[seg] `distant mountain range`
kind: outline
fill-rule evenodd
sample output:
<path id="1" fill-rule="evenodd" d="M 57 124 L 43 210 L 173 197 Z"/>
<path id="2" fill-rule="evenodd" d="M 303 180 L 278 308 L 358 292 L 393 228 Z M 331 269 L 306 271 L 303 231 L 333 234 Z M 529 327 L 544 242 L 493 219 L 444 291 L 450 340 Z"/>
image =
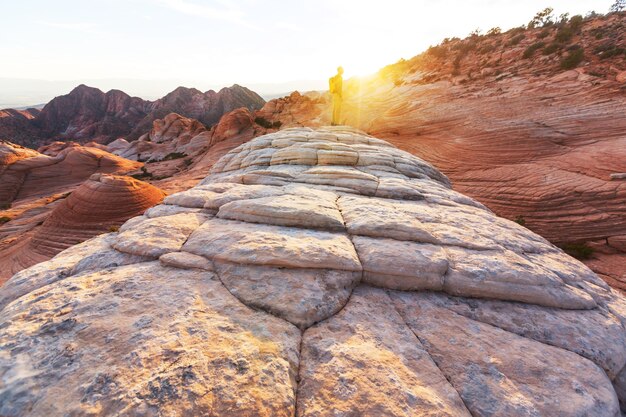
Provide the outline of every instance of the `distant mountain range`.
<path id="1" fill-rule="evenodd" d="M 238 108 L 244 107 L 252 111 L 259 109 L 265 104 L 265 100 L 252 90 L 235 84 L 216 92 L 212 90 L 205 92 L 192 88 L 180 87 L 158 100 L 150 101 L 130 96 L 121 90 L 111 90 L 105 93 L 98 89 L 81 84 L 68 94 L 54 98 L 40 110 L 34 108 L 23 110 L 8 109 L 0 111 L 0 137 L 18 144 L 35 148 L 55 140 L 71 140 L 81 143 L 92 141 L 105 144 L 121 137 L 135 139 L 150 130 L 153 121 L 173 112 L 196 119 L 209 127 L 214 124 L 226 113 Z"/>

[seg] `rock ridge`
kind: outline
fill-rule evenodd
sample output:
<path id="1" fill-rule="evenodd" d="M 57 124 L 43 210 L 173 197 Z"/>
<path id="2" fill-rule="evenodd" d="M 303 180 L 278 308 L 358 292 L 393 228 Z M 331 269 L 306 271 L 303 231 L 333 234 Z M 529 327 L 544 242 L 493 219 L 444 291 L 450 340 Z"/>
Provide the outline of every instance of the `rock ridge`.
<path id="1" fill-rule="evenodd" d="M 0 290 L 0 374 L 5 377 L 0 394 L 9 401 L 0 405 L 2 415 L 83 414 L 266 416 L 330 416 L 339 413 L 369 416 L 431 415 L 436 416 L 588 415 L 619 416 L 620 402 L 626 410 L 626 300 L 581 263 L 524 227 L 496 216 L 479 203 L 454 191 L 448 179 L 431 165 L 376 138 L 346 127 L 287 129 L 251 140 L 221 157 L 198 186 L 166 197 L 163 203 L 126 222 L 118 232 L 99 236 L 15 275 Z"/>

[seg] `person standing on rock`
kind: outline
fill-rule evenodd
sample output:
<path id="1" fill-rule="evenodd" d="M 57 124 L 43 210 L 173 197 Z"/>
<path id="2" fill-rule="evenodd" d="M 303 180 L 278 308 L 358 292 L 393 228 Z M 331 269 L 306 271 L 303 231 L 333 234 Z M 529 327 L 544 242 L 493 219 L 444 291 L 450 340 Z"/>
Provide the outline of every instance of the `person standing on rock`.
<path id="1" fill-rule="evenodd" d="M 332 113 L 332 118 L 331 125 L 336 126 L 341 124 L 340 121 L 342 101 L 343 85 L 343 80 L 342 76 L 344 72 L 343 67 L 339 66 L 337 69 L 337 74 L 329 79 L 329 90 L 332 96 L 332 104 L 333 108 Z"/>

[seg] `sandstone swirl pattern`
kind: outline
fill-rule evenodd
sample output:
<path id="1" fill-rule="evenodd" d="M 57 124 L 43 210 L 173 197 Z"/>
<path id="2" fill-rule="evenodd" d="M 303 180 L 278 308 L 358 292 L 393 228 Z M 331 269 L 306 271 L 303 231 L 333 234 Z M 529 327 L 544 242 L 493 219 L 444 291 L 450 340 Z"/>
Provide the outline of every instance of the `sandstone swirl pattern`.
<path id="1" fill-rule="evenodd" d="M 620 416 L 620 402 L 626 410 L 626 301 L 583 265 L 522 226 L 495 216 L 481 204 L 452 190 L 447 178 L 427 163 L 383 141 L 346 128 L 294 129 L 259 137 L 229 152 L 215 164 L 210 175 L 195 188 L 166 197 L 164 203 L 129 221 L 119 230 L 68 249 L 51 260 L 16 274 L 0 291 L 0 416 L 72 415 L 199 416 Z"/>

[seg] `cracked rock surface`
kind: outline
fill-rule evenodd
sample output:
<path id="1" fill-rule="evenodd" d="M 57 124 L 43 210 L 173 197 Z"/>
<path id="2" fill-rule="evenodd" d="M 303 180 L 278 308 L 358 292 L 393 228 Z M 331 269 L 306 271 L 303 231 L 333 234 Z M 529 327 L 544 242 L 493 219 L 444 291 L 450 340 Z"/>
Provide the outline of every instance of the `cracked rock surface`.
<path id="1" fill-rule="evenodd" d="M 626 411 L 626 301 L 585 266 L 520 225 L 497 217 L 482 205 L 452 190 L 449 180 L 429 164 L 381 140 L 344 127 L 317 129 L 293 128 L 257 138 L 224 155 L 198 187 L 166 197 L 164 203 L 127 222 L 118 233 L 106 234 L 69 249 L 50 260 L 18 273 L 0 289 L 0 416 L 76 415 L 191 416 L 620 416 L 620 401 Z"/>

